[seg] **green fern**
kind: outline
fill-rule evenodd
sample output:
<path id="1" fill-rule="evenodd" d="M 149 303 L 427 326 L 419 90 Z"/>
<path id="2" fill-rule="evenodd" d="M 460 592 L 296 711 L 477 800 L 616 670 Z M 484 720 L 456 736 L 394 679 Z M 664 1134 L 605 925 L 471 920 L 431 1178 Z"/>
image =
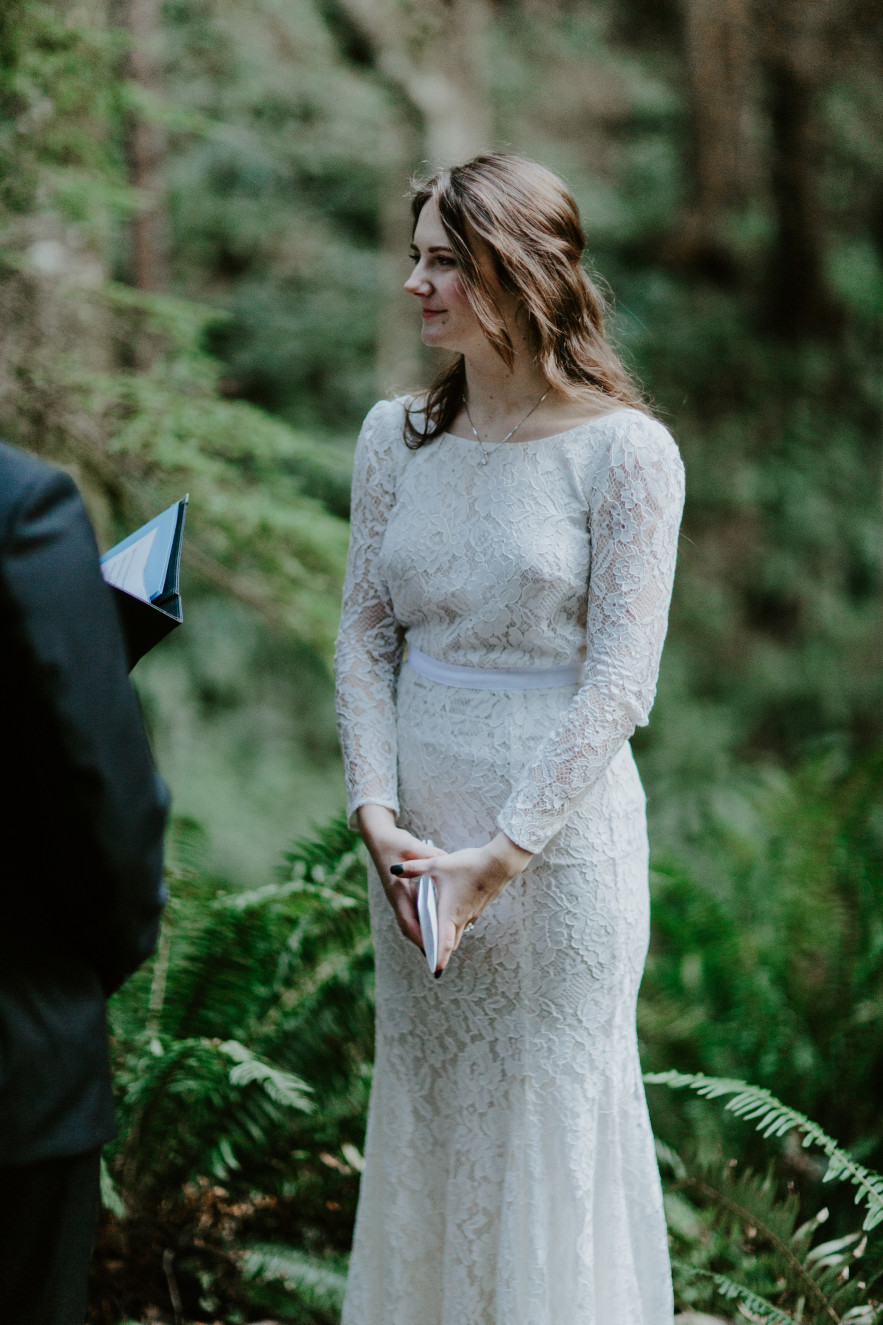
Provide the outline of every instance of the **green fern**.
<path id="1" fill-rule="evenodd" d="M 266 1281 L 279 1281 L 290 1291 L 297 1294 L 304 1306 L 316 1309 L 339 1310 L 342 1305 L 346 1281 L 345 1265 L 330 1263 L 328 1259 L 312 1256 L 283 1245 L 260 1244 L 249 1247 L 245 1254 L 244 1263 L 246 1277 Z"/>
<path id="2" fill-rule="evenodd" d="M 226 1041 L 217 1046 L 219 1052 L 232 1059 L 235 1064 L 229 1075 L 230 1084 L 236 1086 L 246 1085 L 251 1082 L 258 1082 L 272 1099 L 283 1106 L 309 1112 L 314 1107 L 308 1098 L 311 1088 L 294 1075 L 275 1067 L 237 1041 Z"/>
<path id="3" fill-rule="evenodd" d="M 723 1274 L 697 1268 L 674 1261 L 673 1266 L 688 1278 L 708 1280 L 724 1300 L 739 1302 L 748 1311 L 744 1312 L 748 1319 L 761 1325 L 803 1325 L 798 1319 L 775 1305 L 759 1294 Z"/>
<path id="4" fill-rule="evenodd" d="M 181 1181 L 202 1169 L 223 1180 L 241 1164 L 241 1157 L 271 1143 L 272 1135 L 282 1127 L 287 1110 L 311 1111 L 310 1088 L 295 1075 L 265 1060 L 239 1041 L 197 1038 L 165 1043 L 155 1037 L 135 1066 L 125 1101 L 131 1111 L 131 1123 L 117 1167 L 130 1194 L 139 1186 L 142 1199 L 147 1190 L 170 1180 Z"/>
<path id="5" fill-rule="evenodd" d="M 111 1221 L 104 1262 L 120 1262 L 120 1242 L 139 1251 L 125 1260 L 146 1274 L 171 1246 L 181 1273 L 215 1285 L 221 1298 L 248 1318 L 281 1315 L 280 1301 L 296 1302 L 292 1324 L 331 1323 L 338 1311 L 358 1179 L 373 1048 L 373 958 L 370 944 L 364 857 L 357 837 L 340 818 L 292 849 L 277 880 L 260 889 L 225 891 L 204 871 L 204 848 L 193 825 L 175 825 L 170 866 L 173 888 L 157 956 L 113 1001 L 111 1017 L 121 1139 L 108 1151 L 104 1218 Z M 306 1253 L 317 1245 L 324 1249 L 321 1258 Z"/>
<path id="6" fill-rule="evenodd" d="M 701 1073 L 691 1074 L 670 1071 L 644 1074 L 646 1084 L 662 1084 L 674 1089 L 692 1089 L 705 1098 L 713 1099 L 731 1096 L 724 1108 L 736 1115 L 754 1123 L 755 1128 L 766 1138 L 782 1136 L 793 1130 L 802 1132 L 802 1147 L 818 1146 L 827 1156 L 829 1161 L 823 1181 L 847 1180 L 856 1188 L 855 1203 L 867 1207 L 862 1229 L 870 1231 L 883 1221 L 883 1176 L 861 1165 L 845 1151 L 818 1125 L 804 1115 L 784 1104 L 764 1088 L 752 1086 L 743 1081 L 709 1077 Z"/>
<path id="7" fill-rule="evenodd" d="M 126 1213 L 126 1208 L 118 1189 L 110 1173 L 106 1160 L 102 1154 L 100 1165 L 100 1194 L 101 1204 L 113 1214 L 119 1218 L 123 1218 Z"/>
<path id="8" fill-rule="evenodd" d="M 686 1172 L 679 1186 L 689 1194 L 711 1205 L 726 1230 L 728 1247 L 738 1247 L 748 1229 L 754 1256 L 745 1262 L 743 1273 L 773 1278 L 790 1302 L 805 1304 L 807 1321 L 839 1323 L 844 1312 L 866 1304 L 867 1280 L 855 1278 L 852 1273 L 866 1249 L 867 1236 L 857 1232 L 811 1247 L 813 1236 L 829 1215 L 826 1209 L 796 1228 L 800 1200 L 792 1193 L 779 1200 L 771 1172 L 761 1178 L 747 1170 L 737 1179 L 730 1165 L 721 1173 L 707 1166 Z M 754 1292 L 763 1286 L 761 1282 L 741 1285 Z"/>

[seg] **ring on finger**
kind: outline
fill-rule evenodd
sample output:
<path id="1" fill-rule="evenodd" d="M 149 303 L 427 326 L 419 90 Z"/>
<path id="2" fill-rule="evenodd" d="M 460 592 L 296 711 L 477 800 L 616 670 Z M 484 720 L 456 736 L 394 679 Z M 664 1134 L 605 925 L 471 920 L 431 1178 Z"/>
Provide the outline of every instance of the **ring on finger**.
<path id="1" fill-rule="evenodd" d="M 475 922 L 470 920 L 464 927 L 464 933 L 467 933 L 471 931 L 475 928 Z"/>

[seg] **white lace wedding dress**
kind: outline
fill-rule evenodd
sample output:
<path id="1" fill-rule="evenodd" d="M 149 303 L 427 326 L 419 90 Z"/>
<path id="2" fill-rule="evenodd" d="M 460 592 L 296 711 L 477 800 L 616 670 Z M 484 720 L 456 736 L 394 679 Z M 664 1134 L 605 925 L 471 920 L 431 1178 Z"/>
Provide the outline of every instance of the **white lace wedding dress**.
<path id="1" fill-rule="evenodd" d="M 536 856 L 465 937 L 442 980 L 431 979 L 422 954 L 401 937 L 372 867 L 370 889 L 377 972 L 377 1049 L 360 1199 L 343 1325 L 672 1325 L 673 1307 L 662 1201 L 637 1052 L 634 1009 L 648 942 L 648 870 L 644 796 L 627 738 L 649 716 L 665 632 L 683 495 L 682 466 L 664 426 L 628 408 L 543 440 L 487 445 L 447 434 L 413 453 L 402 441 L 403 403 L 376 404 L 365 421 L 356 455 L 350 555 L 337 655 L 338 701 L 350 810 L 371 802 L 394 808 L 401 826 L 450 850 L 486 842 L 499 828 Z M 583 684 L 545 689 L 472 690 L 433 682 L 401 662 L 405 640 L 442 662 L 477 668 L 547 668 L 586 659 Z"/>

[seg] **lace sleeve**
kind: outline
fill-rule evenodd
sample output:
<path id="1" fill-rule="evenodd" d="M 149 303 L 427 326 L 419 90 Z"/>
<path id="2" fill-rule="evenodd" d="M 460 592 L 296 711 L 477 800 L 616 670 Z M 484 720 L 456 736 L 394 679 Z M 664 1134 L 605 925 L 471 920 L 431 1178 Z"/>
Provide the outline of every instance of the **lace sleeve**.
<path id="1" fill-rule="evenodd" d="M 646 726 L 654 697 L 673 581 L 678 531 L 684 496 L 683 469 L 676 446 L 667 431 L 654 420 L 633 417 L 625 426 L 616 427 L 593 478 L 588 500 L 592 556 L 587 609 L 587 654 L 583 685 L 514 788 L 497 820 L 499 826 L 517 845 L 537 853 L 562 826 L 571 810 L 586 796 L 638 724 Z"/>
<path id="2" fill-rule="evenodd" d="M 363 804 L 380 804 L 398 813 L 395 699 L 403 636 L 395 620 L 389 593 L 379 567 L 379 552 L 388 516 L 394 502 L 396 467 L 393 445 L 404 447 L 400 429 L 388 423 L 389 403 L 381 401 L 368 413 L 359 436 L 354 463 L 350 540 L 339 631 L 335 651 L 336 705 L 347 792 L 347 815 L 351 826 L 356 828 L 355 811 Z"/>

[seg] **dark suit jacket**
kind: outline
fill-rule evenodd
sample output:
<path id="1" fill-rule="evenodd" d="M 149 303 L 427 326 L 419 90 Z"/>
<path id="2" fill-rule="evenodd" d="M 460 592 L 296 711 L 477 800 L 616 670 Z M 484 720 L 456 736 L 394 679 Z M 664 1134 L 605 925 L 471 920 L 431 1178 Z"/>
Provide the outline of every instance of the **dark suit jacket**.
<path id="1" fill-rule="evenodd" d="M 71 478 L 0 442 L 0 747 L 6 790 L 0 794 L 0 1165 L 14 1165 L 91 1150 L 115 1135 L 104 1012 L 106 999 L 154 949 L 164 899 L 160 865 L 167 796 L 153 766 L 136 700 L 128 679 L 125 651 L 112 595 L 100 576 L 94 533 Z"/>

